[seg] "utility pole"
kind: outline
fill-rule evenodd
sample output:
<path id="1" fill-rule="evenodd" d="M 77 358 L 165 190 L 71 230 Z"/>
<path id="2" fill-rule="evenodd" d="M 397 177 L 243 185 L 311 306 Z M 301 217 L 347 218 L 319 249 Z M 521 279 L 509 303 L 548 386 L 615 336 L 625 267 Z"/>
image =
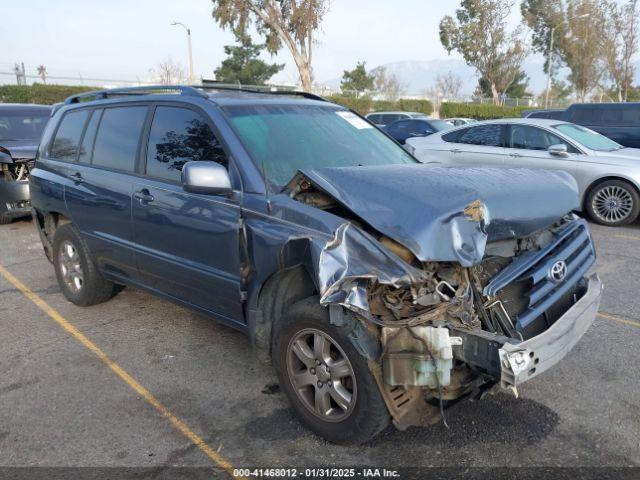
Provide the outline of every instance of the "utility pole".
<path id="1" fill-rule="evenodd" d="M 187 26 L 180 22 L 174 22 L 170 25 L 178 25 L 182 26 L 185 30 L 187 34 L 188 44 L 188 49 L 189 71 L 189 83 L 194 83 L 194 73 L 193 66 L 192 49 L 191 34 L 190 30 Z"/>

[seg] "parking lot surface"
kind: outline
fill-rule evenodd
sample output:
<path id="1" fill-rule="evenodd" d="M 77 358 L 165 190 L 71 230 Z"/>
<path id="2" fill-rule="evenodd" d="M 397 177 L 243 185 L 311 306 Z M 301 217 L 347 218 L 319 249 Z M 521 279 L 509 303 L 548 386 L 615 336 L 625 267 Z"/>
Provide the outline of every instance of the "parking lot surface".
<path id="1" fill-rule="evenodd" d="M 46 312 L 2 274 L 0 279 L 0 466 L 200 466 L 222 468 L 221 461 L 234 467 L 362 465 L 399 467 L 416 466 L 640 466 L 640 225 L 614 229 L 591 225 L 599 255 L 596 267 L 606 287 L 599 317 L 576 348 L 556 367 L 521 387 L 518 400 L 506 392 L 490 396 L 479 402 L 461 402 L 446 412 L 448 424 L 399 432 L 391 428 L 369 444 L 356 447 L 333 446 L 310 433 L 297 422 L 278 388 L 272 367 L 258 362 L 245 335 L 136 289 L 126 288 L 109 302 L 89 308 L 79 308 L 66 301 L 59 291 L 52 266 L 46 259 L 32 222 L 20 221 L 0 228 L 0 265 L 53 310 Z M 68 330 L 72 328 L 109 358 L 105 361 Z M 67 330 L 51 316 L 54 310 L 68 326 Z M 129 375 L 134 384 L 123 380 L 116 367 Z M 145 391 L 161 406 L 153 405 Z"/>

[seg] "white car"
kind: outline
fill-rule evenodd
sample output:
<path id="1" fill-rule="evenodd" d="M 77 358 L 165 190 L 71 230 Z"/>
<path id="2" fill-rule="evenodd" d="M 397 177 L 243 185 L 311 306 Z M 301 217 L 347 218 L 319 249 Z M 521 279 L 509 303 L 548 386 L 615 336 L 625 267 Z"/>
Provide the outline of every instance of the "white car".
<path id="1" fill-rule="evenodd" d="M 581 197 L 581 210 L 585 210 L 594 221 L 609 226 L 625 225 L 635 220 L 640 212 L 640 149 L 626 148 L 600 134 L 581 126 L 556 120 L 523 118 L 485 121 L 441 132 L 426 137 L 410 138 L 404 147 L 421 161 L 427 163 L 474 167 L 481 166 L 519 167 L 563 170 L 573 175 L 577 182 Z"/>

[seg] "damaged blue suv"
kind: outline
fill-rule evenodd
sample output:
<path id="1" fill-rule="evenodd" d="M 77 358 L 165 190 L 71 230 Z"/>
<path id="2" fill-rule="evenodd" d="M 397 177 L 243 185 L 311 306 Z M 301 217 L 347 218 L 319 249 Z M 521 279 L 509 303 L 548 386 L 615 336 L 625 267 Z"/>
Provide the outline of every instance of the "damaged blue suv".
<path id="1" fill-rule="evenodd" d="M 586 273 L 596 258 L 587 224 L 571 212 L 579 206 L 576 185 L 570 176 L 561 172 L 493 169 L 444 169 L 419 163 L 393 140 L 357 114 L 310 94 L 253 92 L 187 87 L 145 87 L 88 93 L 68 98 L 55 112 L 46 129 L 30 179 L 33 214 L 47 257 L 52 261 L 61 290 L 68 300 L 82 307 L 107 301 L 124 285 L 141 288 L 247 333 L 259 353 L 271 358 L 283 390 L 300 420 L 313 431 L 334 443 L 363 443 L 392 422 L 399 429 L 438 422 L 443 407 L 460 398 L 479 398 L 492 389 L 512 390 L 555 365 L 576 344 L 594 320 L 602 292 L 598 276 Z"/>

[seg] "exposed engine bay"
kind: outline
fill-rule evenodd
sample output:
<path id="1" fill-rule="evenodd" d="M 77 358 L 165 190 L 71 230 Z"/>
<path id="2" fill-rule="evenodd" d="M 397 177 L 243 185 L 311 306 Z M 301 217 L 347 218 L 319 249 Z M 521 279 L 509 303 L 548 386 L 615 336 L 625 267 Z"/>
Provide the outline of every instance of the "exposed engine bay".
<path id="1" fill-rule="evenodd" d="M 340 216 L 349 222 L 338 229 L 335 239 L 324 248 L 320 255 L 321 305 L 338 304 L 352 312 L 380 342 L 381 354 L 370 366 L 398 428 L 432 423 L 441 417 L 443 404 L 467 396 L 480 397 L 499 383 L 517 396 L 517 381 L 504 373 L 510 367 L 500 349 L 506 344 L 518 344 L 548 329 L 586 293 L 584 274 L 595 258 L 588 234 L 583 232 L 575 215 L 569 214 L 547 227 L 524 237 L 487 242 L 481 262 L 471 266 L 463 266 L 457 262 L 420 261 L 409 249 L 373 228 L 338 201 L 303 178 L 291 190 L 291 198 Z M 464 221 L 473 222 L 483 232 L 490 220 L 485 206 L 478 200 L 470 203 L 458 214 Z M 559 286 L 564 280 L 547 279 L 546 265 L 557 259 L 571 268 L 573 284 Z M 529 376 L 534 375 L 539 358 L 530 351 L 527 360 Z M 384 272 L 374 267 L 382 264 L 388 267 Z M 539 298 L 540 309 L 531 301 Z"/>
<path id="2" fill-rule="evenodd" d="M 24 180 L 28 180 L 30 171 L 33 165 L 33 161 L 22 161 L 18 160 L 11 163 L 0 163 L 1 175 L 2 180 L 9 182 L 19 181 Z"/>

